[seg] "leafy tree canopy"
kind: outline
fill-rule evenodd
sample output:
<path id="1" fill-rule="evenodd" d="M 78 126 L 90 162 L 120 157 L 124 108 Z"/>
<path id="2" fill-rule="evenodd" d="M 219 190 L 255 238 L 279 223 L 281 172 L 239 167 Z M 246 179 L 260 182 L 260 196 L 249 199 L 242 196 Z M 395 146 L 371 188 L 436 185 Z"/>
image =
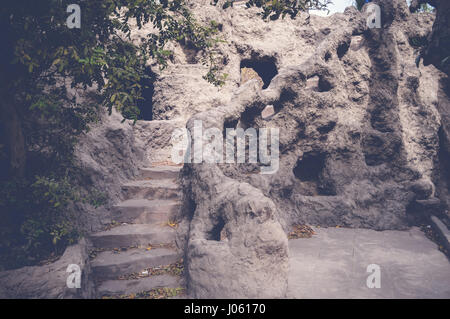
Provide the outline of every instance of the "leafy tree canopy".
<path id="1" fill-rule="evenodd" d="M 297 16 L 299 12 L 304 11 L 308 11 L 309 9 L 313 9 L 322 10 L 326 9 L 328 5 L 333 2 L 330 0 L 249 0 L 245 2 L 247 8 L 254 7 L 260 8 L 261 12 L 258 14 L 264 19 L 272 20 L 276 20 L 281 17 L 283 18 L 287 15 L 293 19 Z M 221 2 L 222 8 L 226 9 L 233 6 L 236 1 L 234 0 L 226 0 Z M 213 4 L 217 5 L 221 0 L 213 0 Z"/>
<path id="2" fill-rule="evenodd" d="M 191 41 L 198 49 L 208 49 L 213 43 L 211 36 L 218 31 L 212 26 L 203 27 L 198 24 L 183 4 L 183 0 L 164 1 L 146 0 L 106 0 L 98 1 L 82 0 L 78 1 L 82 14 L 82 25 L 80 29 L 69 29 L 66 25 L 67 14 L 66 9 L 72 0 L 16 0 L 1 5 L 0 14 L 3 30 L 8 42 L 1 64 L 2 71 L 1 84 L 8 92 L 16 92 L 18 88 L 30 88 L 38 84 L 53 85 L 59 77 L 70 78 L 72 87 L 85 87 L 95 85 L 104 95 L 106 103 L 110 109 L 114 106 L 128 118 L 136 119 L 138 111 L 136 101 L 140 98 L 141 88 L 139 82 L 144 73 L 145 62 L 149 58 L 156 59 L 163 67 L 171 53 L 164 48 L 168 41 L 185 39 Z M 139 28 L 150 21 L 158 32 L 150 34 L 140 47 L 123 40 L 130 36 L 131 31 L 130 20 L 135 20 Z M 28 100 L 37 100 L 37 96 L 28 96 Z"/>

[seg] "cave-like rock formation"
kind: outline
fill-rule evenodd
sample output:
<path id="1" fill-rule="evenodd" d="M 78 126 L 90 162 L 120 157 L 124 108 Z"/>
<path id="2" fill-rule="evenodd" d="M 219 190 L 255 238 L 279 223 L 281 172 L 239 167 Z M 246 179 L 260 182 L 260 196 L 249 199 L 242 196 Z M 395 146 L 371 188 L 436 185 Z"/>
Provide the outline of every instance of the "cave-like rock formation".
<path id="1" fill-rule="evenodd" d="M 180 245 L 185 248 L 189 292 L 195 297 L 283 297 L 286 292 L 288 260 L 287 239 L 282 233 L 295 223 L 307 223 L 315 225 L 369 228 L 374 230 L 405 229 L 417 222 L 423 212 L 443 213 L 448 197 L 444 166 L 448 157 L 438 145 L 445 142 L 441 118 L 448 107 L 448 94 L 445 90 L 446 75 L 432 65 L 415 64 L 420 51 L 420 39 L 426 38 L 432 30 L 434 15 L 426 13 L 411 14 L 405 1 L 376 1 L 382 8 L 382 29 L 368 29 L 364 15 L 354 8 L 347 8 L 344 14 L 336 14 L 328 18 L 300 16 L 294 21 L 286 20 L 267 23 L 249 18 L 251 12 L 236 7 L 221 17 L 210 7 L 199 16 L 216 16 L 223 27 L 227 42 L 221 49 L 226 63 L 224 67 L 230 74 L 230 81 L 223 89 L 206 96 L 199 82 L 177 87 L 180 108 L 160 103 L 169 119 L 180 117 L 170 109 L 182 109 L 191 104 L 197 107 L 186 127 L 193 133 L 194 122 L 201 120 L 204 128 L 215 127 L 221 130 L 238 127 L 253 128 L 275 127 L 280 129 L 280 168 L 275 174 L 259 174 L 262 164 L 185 164 L 182 178 L 185 196 L 182 226 L 179 231 Z M 260 73 L 261 80 L 271 82 L 261 90 L 260 80 L 251 80 L 239 86 L 239 70 L 244 60 L 248 64 L 271 63 L 277 69 L 272 78 Z M 263 119 L 261 112 L 270 104 L 276 113 L 268 119 Z M 161 78 L 155 89 L 168 88 L 169 82 Z"/>

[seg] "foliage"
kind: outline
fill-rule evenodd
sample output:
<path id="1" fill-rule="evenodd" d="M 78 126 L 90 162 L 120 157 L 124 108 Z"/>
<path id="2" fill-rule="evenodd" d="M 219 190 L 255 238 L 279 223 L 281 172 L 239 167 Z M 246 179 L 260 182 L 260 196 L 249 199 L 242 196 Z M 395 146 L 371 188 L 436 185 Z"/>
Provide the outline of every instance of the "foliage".
<path id="1" fill-rule="evenodd" d="M 409 42 L 411 45 L 412 46 L 417 48 L 426 46 L 427 44 L 428 46 L 428 41 L 427 36 L 414 36 L 416 37 L 411 37 L 409 38 Z"/>
<path id="2" fill-rule="evenodd" d="M 73 189 L 66 179 L 58 180 L 37 176 L 32 182 L 24 180 L 0 184 L 0 207 L 2 222 L 0 229 L 0 248 L 1 264 L 7 268 L 18 265 L 26 265 L 58 253 L 62 248 L 76 240 L 78 235 L 77 231 L 69 219 L 69 215 L 64 213 L 70 201 L 74 199 Z"/>
<path id="3" fill-rule="evenodd" d="M 354 2 L 354 6 L 360 11 L 361 11 L 363 7 L 366 2 L 366 0 L 355 0 Z"/>
<path id="4" fill-rule="evenodd" d="M 260 8 L 261 12 L 258 14 L 265 20 L 276 20 L 281 17 L 283 18 L 287 15 L 293 19 L 297 16 L 299 12 L 303 11 L 307 11 L 309 9 L 325 10 L 329 4 L 333 2 L 330 0 L 248 0 L 246 3 L 247 8 L 254 7 Z M 234 0 L 225 0 L 222 5 L 223 10 L 233 6 Z M 219 0 L 213 0 L 213 4 L 216 5 L 219 3 Z"/>
<path id="5" fill-rule="evenodd" d="M 67 245 L 75 243 L 80 235 L 77 223 L 73 222 L 77 219 L 71 206 L 73 202 L 84 202 L 96 207 L 105 204 L 106 198 L 102 192 L 94 191 L 89 194 L 83 194 L 82 190 L 76 186 L 72 176 L 36 176 L 32 179 L 14 180 L 0 183 L 0 217 L 2 221 L 0 228 L 0 266 L 7 268 L 33 264 L 41 260 L 51 258 L 59 255 Z"/>
<path id="6" fill-rule="evenodd" d="M 189 41 L 197 50 L 207 50 L 213 46 L 216 40 L 211 37 L 218 31 L 214 24 L 204 27 L 196 22 L 181 0 L 165 1 L 140 1 L 126 0 L 78 1 L 82 11 L 82 29 L 70 29 L 65 25 L 66 7 L 73 1 L 65 0 L 47 0 L 38 2 L 30 0 L 19 0 L 2 7 L 0 17 L 8 21 L 7 30 L 16 36 L 12 44 L 14 50 L 13 55 L 16 76 L 10 86 L 18 87 L 26 84 L 42 83 L 53 86 L 58 78 L 71 78 L 71 87 L 85 87 L 95 85 L 102 94 L 109 109 L 116 107 L 127 118 L 136 120 L 138 115 L 137 100 L 141 99 L 142 87 L 138 84 L 145 75 L 144 69 L 148 58 L 154 59 L 164 68 L 172 53 L 164 47 L 170 41 Z M 151 22 L 158 32 L 149 34 L 140 47 L 122 39 L 130 37 L 132 28 L 130 22 L 134 18 L 139 28 Z"/>
<path id="7" fill-rule="evenodd" d="M 425 12 L 430 13 L 435 11 L 434 7 L 426 3 L 422 3 L 420 6 L 420 9 L 419 7 L 418 12 Z"/>

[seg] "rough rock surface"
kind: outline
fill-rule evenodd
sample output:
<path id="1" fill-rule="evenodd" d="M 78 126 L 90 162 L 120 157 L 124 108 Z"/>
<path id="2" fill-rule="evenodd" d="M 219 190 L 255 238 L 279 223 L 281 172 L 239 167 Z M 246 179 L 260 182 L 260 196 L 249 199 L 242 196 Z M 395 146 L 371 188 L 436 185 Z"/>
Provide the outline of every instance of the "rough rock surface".
<path id="1" fill-rule="evenodd" d="M 381 29 L 368 29 L 363 15 L 354 8 L 347 8 L 344 13 L 325 18 L 303 14 L 295 20 L 288 19 L 267 23 L 256 19 L 253 11 L 235 7 L 225 12 L 198 2 L 191 5 L 197 16 L 204 20 L 213 19 L 222 24 L 226 44 L 221 45 L 225 70 L 229 75 L 228 83 L 220 90 L 196 79 L 201 68 L 197 64 L 182 65 L 175 63 L 169 69 L 190 68 L 192 72 L 160 77 L 154 87 L 165 95 L 156 95 L 154 109 L 163 114 L 163 118 L 185 120 L 188 114 L 194 114 L 186 124 L 192 133 L 194 120 L 202 120 L 204 128 L 252 128 L 275 127 L 280 129 L 280 169 L 273 175 L 261 175 L 259 164 L 186 164 L 183 173 L 183 184 L 185 195 L 184 220 L 179 232 L 179 245 L 185 245 L 188 289 L 194 297 L 285 297 L 288 249 L 281 233 L 281 226 L 286 230 L 293 224 L 306 223 L 323 226 L 340 226 L 381 230 L 400 230 L 409 228 L 423 211 L 432 209 L 439 214 L 448 195 L 444 166 L 448 158 L 439 147 L 439 135 L 446 134 L 441 115 L 448 115 L 448 93 L 443 88 L 447 76 L 432 65 L 415 64 L 420 51 L 413 39 L 426 37 L 431 31 L 435 15 L 426 13 L 411 14 L 404 1 L 378 0 L 383 12 Z M 258 80 L 249 81 L 240 86 L 240 68 L 250 65 L 277 69 L 271 74 L 259 74 L 267 86 L 261 90 Z M 260 113 L 269 105 L 274 105 L 275 115 L 263 121 Z M 223 232 L 229 240 L 220 241 Z"/>
<path id="2" fill-rule="evenodd" d="M 138 121 L 134 127 L 134 135 L 136 139 L 135 146 L 138 149 L 144 151 L 143 163 L 147 164 L 150 163 L 162 163 L 171 161 L 172 143 L 171 144 L 172 133 L 177 129 L 185 127 L 185 122 L 178 120 L 155 120 L 153 121 Z"/>
<path id="3" fill-rule="evenodd" d="M 288 258 L 287 239 L 281 226 L 276 219 L 276 208 L 273 202 L 262 194 L 259 190 L 246 183 L 240 183 L 224 176 L 217 167 L 205 165 L 201 168 L 185 169 L 186 176 L 197 176 L 192 182 L 187 177 L 184 181 L 192 192 L 193 198 L 188 201 L 198 203 L 191 219 L 186 251 L 186 260 L 189 294 L 195 298 L 279 298 L 285 295 L 287 287 Z"/>
<path id="4" fill-rule="evenodd" d="M 87 185 L 106 195 L 108 199 L 108 204 L 95 210 L 90 206 L 83 204 L 78 204 L 78 209 L 80 212 L 82 227 L 86 232 L 96 231 L 100 229 L 106 224 L 111 223 L 110 207 L 122 198 L 122 193 L 121 184 L 137 174 L 139 164 L 143 161 L 144 155 L 143 148 L 137 146 L 139 142 L 135 137 L 133 126 L 131 121 L 122 122 L 122 116 L 114 111 L 109 117 L 105 112 L 102 117 L 100 123 L 92 125 L 89 132 L 82 137 L 77 145 L 75 156 L 84 173 L 80 185 Z"/>
<path id="5" fill-rule="evenodd" d="M 15 270 L 5 271 L 0 273 L 0 298 L 9 299 L 67 299 L 92 298 L 94 294 L 94 289 L 93 282 L 90 277 L 90 268 L 88 252 L 88 243 L 83 238 L 78 244 L 68 247 L 62 257 L 57 261 L 44 266 L 39 266 L 25 267 Z M 81 272 L 81 288 L 67 288 L 67 278 L 71 275 L 67 271 L 69 264 L 79 265 Z"/>

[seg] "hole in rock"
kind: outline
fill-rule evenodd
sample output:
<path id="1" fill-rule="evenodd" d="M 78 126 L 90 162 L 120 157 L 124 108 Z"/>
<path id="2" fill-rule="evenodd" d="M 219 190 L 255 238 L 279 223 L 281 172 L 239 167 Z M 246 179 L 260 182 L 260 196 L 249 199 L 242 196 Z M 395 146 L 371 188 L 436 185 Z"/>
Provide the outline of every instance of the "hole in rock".
<path id="1" fill-rule="evenodd" d="M 346 42 L 340 43 L 337 49 L 337 54 L 339 59 L 341 59 L 347 52 L 349 48 L 350 44 Z"/>
<path id="2" fill-rule="evenodd" d="M 197 64 L 198 62 L 198 57 L 197 59 L 198 51 L 198 50 L 191 41 L 189 41 L 183 40 L 179 42 L 182 48 L 183 53 L 185 54 L 186 62 L 189 64 Z"/>
<path id="3" fill-rule="evenodd" d="M 209 240 L 220 241 L 221 239 L 221 234 L 224 228 L 225 224 L 225 223 L 222 217 L 219 217 L 216 222 L 215 226 L 212 229 L 209 234 Z"/>
<path id="4" fill-rule="evenodd" d="M 318 91 L 321 92 L 326 92 L 330 91 L 333 87 L 333 85 L 327 80 L 322 77 L 320 77 L 318 83 Z"/>
<path id="5" fill-rule="evenodd" d="M 327 35 L 329 35 L 331 33 L 331 29 L 329 28 L 325 28 L 320 30 L 322 34 Z"/>
<path id="6" fill-rule="evenodd" d="M 284 188 L 283 187 L 280 191 L 280 194 L 281 198 L 285 199 L 289 199 L 292 195 L 293 193 L 293 189 L 288 187 Z"/>
<path id="7" fill-rule="evenodd" d="M 305 153 L 302 158 L 298 160 L 293 170 L 295 177 L 299 179 L 300 183 L 297 187 L 297 191 L 306 196 L 332 196 L 336 195 L 336 190 L 334 182 L 324 173 L 325 169 L 326 154 L 312 151 L 314 152 Z"/>
<path id="8" fill-rule="evenodd" d="M 226 137 L 226 129 L 236 129 L 237 125 L 238 125 L 239 119 L 235 119 L 229 118 L 227 119 L 225 119 L 223 127 L 223 136 Z"/>
<path id="9" fill-rule="evenodd" d="M 336 124 L 336 122 L 335 121 L 331 121 L 317 128 L 318 131 L 322 134 L 326 134 L 330 132 L 335 128 Z"/>
<path id="10" fill-rule="evenodd" d="M 261 111 L 262 107 L 258 105 L 254 105 L 252 106 L 247 108 L 241 115 L 241 124 L 242 128 L 247 129 L 247 128 L 255 126 L 255 119 L 259 116 L 261 115 Z"/>
<path id="11" fill-rule="evenodd" d="M 292 104 L 297 96 L 297 93 L 292 90 L 293 89 L 287 88 L 283 88 L 280 97 L 277 101 L 275 101 L 273 105 L 275 114 L 279 112 L 284 108 L 286 104 L 290 103 Z"/>
<path id="12" fill-rule="evenodd" d="M 149 121 L 153 120 L 153 100 L 152 102 L 154 91 L 154 82 L 156 78 L 156 74 L 154 73 L 148 68 L 145 73 L 145 76 L 141 79 L 140 84 L 142 88 L 142 95 L 143 99 L 138 101 L 137 105 L 140 111 L 139 120 L 144 120 Z"/>
<path id="13" fill-rule="evenodd" d="M 267 88 L 270 84 L 271 80 L 279 73 L 276 66 L 276 61 L 274 57 L 260 57 L 262 58 L 246 59 L 241 61 L 240 67 L 241 69 L 246 68 L 250 68 L 254 70 L 259 76 L 263 82 L 263 89 Z"/>
<path id="14" fill-rule="evenodd" d="M 313 152 L 309 152 L 304 154 L 302 159 L 299 160 L 293 170 L 294 175 L 298 178 L 303 181 L 317 181 L 319 178 L 321 173 L 324 168 L 325 164 L 325 154 Z"/>

